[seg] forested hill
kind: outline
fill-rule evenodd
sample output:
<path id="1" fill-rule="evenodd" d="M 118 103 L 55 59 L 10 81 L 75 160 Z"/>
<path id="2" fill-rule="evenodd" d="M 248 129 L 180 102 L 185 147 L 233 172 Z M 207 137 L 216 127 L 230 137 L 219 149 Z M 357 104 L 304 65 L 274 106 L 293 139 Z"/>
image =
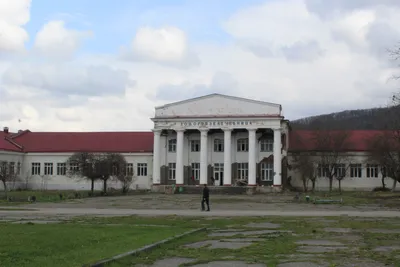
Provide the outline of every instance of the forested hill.
<path id="1" fill-rule="evenodd" d="M 393 122 L 394 121 L 399 121 L 400 115 L 400 105 L 392 107 L 354 110 L 348 110 L 336 113 L 313 116 L 291 121 L 290 123 L 293 129 L 332 129 L 355 130 L 374 130 L 393 129 L 398 128 L 398 124 L 396 122 L 397 128 Z"/>

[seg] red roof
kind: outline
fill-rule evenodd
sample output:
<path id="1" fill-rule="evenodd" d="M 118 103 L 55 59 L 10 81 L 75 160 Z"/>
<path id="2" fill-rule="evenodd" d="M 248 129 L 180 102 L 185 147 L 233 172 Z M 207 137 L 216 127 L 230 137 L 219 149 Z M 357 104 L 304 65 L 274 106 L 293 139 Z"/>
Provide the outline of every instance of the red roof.
<path id="1" fill-rule="evenodd" d="M 153 152 L 153 132 L 37 132 L 23 131 L 23 132 L 13 135 L 11 140 L 23 147 L 23 152 L 50 152 L 54 153 L 59 152 L 104 152 L 127 153 L 136 153 Z M 3 142 L 5 142 L 12 144 L 3 138 Z"/>
<path id="2" fill-rule="evenodd" d="M 61 152 L 104 152 L 127 153 L 149 153 L 153 152 L 153 132 L 31 132 L 27 130 L 16 133 L 6 133 L 0 130 L 0 150 L 6 151 L 25 152 L 48 152 L 52 153 Z M 289 135 L 289 151 L 312 151 L 318 150 L 315 142 L 316 131 L 308 130 L 292 130 Z M 355 130 L 346 132 L 348 135 L 343 151 L 368 151 L 368 141 L 376 135 L 385 133 L 384 131 L 364 130 Z M 329 131 L 329 133 L 343 133 L 343 131 Z"/>
<path id="3" fill-rule="evenodd" d="M 346 135 L 345 141 L 343 146 L 340 150 L 347 151 L 353 151 L 357 152 L 368 151 L 370 141 L 373 137 L 384 134 L 386 131 L 372 130 L 352 130 L 350 131 L 331 131 L 321 132 L 321 134 L 329 134 L 333 136 L 336 135 L 345 133 Z M 289 143 L 289 151 L 314 151 L 319 150 L 316 138 L 320 134 L 316 131 L 310 130 L 293 130 L 290 132 Z"/>
<path id="4" fill-rule="evenodd" d="M 3 131 L 0 131 L 0 150 L 3 151 L 21 152 L 21 150 L 17 145 L 13 144 L 13 142 L 6 139 L 8 137 L 12 135 L 14 133 L 7 133 Z"/>

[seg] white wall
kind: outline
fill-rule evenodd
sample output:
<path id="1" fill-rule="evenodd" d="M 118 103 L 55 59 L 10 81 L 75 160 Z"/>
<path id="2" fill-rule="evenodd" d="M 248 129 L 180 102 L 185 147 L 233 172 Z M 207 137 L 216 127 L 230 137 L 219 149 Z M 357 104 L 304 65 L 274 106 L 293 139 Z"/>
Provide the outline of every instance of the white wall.
<path id="1" fill-rule="evenodd" d="M 347 164 L 362 164 L 362 177 L 358 178 L 350 178 L 350 168 L 347 169 L 347 176 L 342 180 L 341 184 L 342 190 L 371 190 L 376 187 L 381 187 L 382 185 L 381 179 L 383 175 L 379 172 L 378 178 L 373 178 L 367 177 L 367 172 L 366 167 L 368 163 L 373 164 L 372 162 L 368 162 L 368 157 L 366 153 L 360 152 L 352 152 L 351 154 L 347 154 L 348 159 L 346 160 Z M 291 185 L 303 189 L 303 185 L 300 174 L 297 170 L 288 170 L 288 176 L 292 176 Z M 329 189 L 329 179 L 325 177 L 319 177 L 316 181 L 316 190 L 324 191 Z M 385 178 L 385 183 L 388 188 L 391 188 L 393 184 L 393 179 L 389 178 Z M 337 189 L 339 185 L 338 181 L 335 178 L 333 181 L 333 188 Z M 311 181 L 308 181 L 308 188 L 311 189 L 312 185 Z M 289 153 L 289 160 L 293 160 L 292 159 Z M 317 157 L 315 160 L 316 164 L 318 163 Z"/>
<path id="2" fill-rule="evenodd" d="M 0 161 L 16 162 L 20 161 L 22 164 L 20 179 L 21 181 L 19 185 L 17 183 L 16 187 L 25 187 L 26 184 L 30 189 L 41 190 L 90 190 L 91 186 L 91 182 L 81 178 L 73 179 L 66 176 L 57 175 L 57 163 L 65 163 L 73 153 L 34 153 L 20 154 L 5 152 L 1 151 L 0 154 Z M 134 189 L 151 189 L 152 180 L 152 163 L 153 165 L 152 153 L 126 153 L 124 154 L 127 163 L 133 163 L 134 173 L 136 177 L 135 181 L 130 188 Z M 137 176 L 137 163 L 147 163 L 147 176 Z M 44 163 L 53 163 L 53 175 L 48 176 L 44 176 Z M 40 163 L 41 171 L 40 175 L 32 175 L 32 163 Z M 109 181 L 108 187 L 117 188 L 121 188 L 121 184 L 117 182 Z M 101 181 L 95 182 L 95 190 L 101 190 L 103 185 Z M 1 184 L 0 190 L 3 189 Z"/>

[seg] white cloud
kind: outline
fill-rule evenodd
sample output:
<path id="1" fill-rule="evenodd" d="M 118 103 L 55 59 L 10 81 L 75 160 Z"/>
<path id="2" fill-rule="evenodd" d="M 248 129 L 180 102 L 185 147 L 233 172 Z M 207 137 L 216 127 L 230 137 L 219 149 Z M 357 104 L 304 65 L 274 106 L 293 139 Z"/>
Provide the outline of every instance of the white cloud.
<path id="1" fill-rule="evenodd" d="M 67 108 L 61 108 L 63 109 L 58 109 L 56 113 L 57 118 L 63 121 L 72 122 L 76 122 L 81 120 L 81 116 L 78 111 L 77 109 Z"/>
<path id="2" fill-rule="evenodd" d="M 123 57 L 132 60 L 156 62 L 167 65 L 179 67 L 188 67 L 199 64 L 197 56 L 190 50 L 185 32 L 178 28 L 174 27 L 153 28 L 149 27 L 144 27 L 138 29 L 130 47 L 124 51 Z"/>
<path id="3" fill-rule="evenodd" d="M 30 8 L 31 0 L 2 0 L 0 3 L 0 55 L 4 54 L 8 52 L 14 52 L 23 50 L 25 42 L 27 41 L 29 37 L 27 31 L 22 27 L 30 20 Z"/>
<path id="4" fill-rule="evenodd" d="M 217 92 L 283 104 L 284 113 L 289 119 L 346 109 L 374 107 L 387 104 L 390 94 L 399 87 L 390 77 L 395 71 L 393 65 L 386 64 L 390 57 L 383 51 L 385 47 L 392 48 L 397 37 L 399 21 L 397 2 L 382 1 L 380 5 L 367 1 L 330 1 L 327 8 L 314 0 L 273 0 L 235 11 L 221 26 L 229 36 L 222 43 L 215 40 L 189 41 L 189 36 L 196 36 L 174 27 L 147 27 L 139 28 L 133 40 L 123 52 L 115 55 L 90 55 L 78 56 L 72 52 L 79 48 L 79 42 L 66 42 L 67 50 L 56 50 L 58 54 L 74 55 L 68 63 L 60 61 L 43 64 L 36 62 L 5 64 L 0 65 L 2 75 L 0 97 L 0 123 L 14 128 L 29 128 L 33 130 L 147 130 L 153 127 L 149 117 L 153 116 L 154 106 L 187 98 Z M 52 44 L 63 43 L 61 33 Z M 77 31 L 63 28 L 68 33 Z"/>
<path id="5" fill-rule="evenodd" d="M 37 51 L 42 54 L 53 59 L 62 59 L 71 58 L 79 47 L 80 44 L 84 38 L 91 36 L 91 32 L 87 31 L 79 31 L 71 29 L 66 29 L 64 21 L 57 20 L 59 21 L 51 21 L 44 25 L 41 29 L 37 34 L 35 39 L 34 46 Z"/>
<path id="6" fill-rule="evenodd" d="M 74 64 L 48 64 L 44 65 L 36 64 L 26 64 L 12 67 L 5 71 L 2 77 L 3 84 L 9 87 L 26 88 L 36 89 L 39 93 L 44 91 L 52 95 L 58 96 L 63 98 L 67 96 L 87 96 L 110 95 L 124 95 L 127 87 L 132 87 L 136 84 L 130 77 L 128 71 L 115 69 L 108 66 L 85 66 Z"/>

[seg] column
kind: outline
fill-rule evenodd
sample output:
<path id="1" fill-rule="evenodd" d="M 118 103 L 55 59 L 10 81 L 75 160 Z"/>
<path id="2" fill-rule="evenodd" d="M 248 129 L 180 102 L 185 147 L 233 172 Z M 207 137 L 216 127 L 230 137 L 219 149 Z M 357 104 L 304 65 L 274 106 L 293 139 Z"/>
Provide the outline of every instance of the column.
<path id="1" fill-rule="evenodd" d="M 249 169 L 248 172 L 248 185 L 251 186 L 255 186 L 256 184 L 256 146 L 257 142 L 256 137 L 256 129 L 248 129 L 249 135 L 249 141 L 248 160 Z"/>
<path id="2" fill-rule="evenodd" d="M 184 130 L 182 129 L 179 129 L 175 130 L 177 134 L 177 138 L 176 155 L 176 184 L 179 185 L 183 185 L 184 183 L 183 161 L 183 157 L 184 139 Z"/>
<path id="3" fill-rule="evenodd" d="M 224 185 L 228 186 L 232 185 L 232 179 L 231 166 L 232 168 L 231 161 L 231 156 L 232 158 L 231 151 L 231 135 L 232 129 L 223 129 L 224 133 L 224 172 L 223 181 Z"/>
<path id="4" fill-rule="evenodd" d="M 208 178 L 208 159 L 207 155 L 208 151 L 207 152 L 208 144 L 208 130 L 202 130 L 204 129 L 200 130 L 201 140 L 200 146 L 201 144 L 200 151 L 200 184 L 207 184 Z"/>
<path id="5" fill-rule="evenodd" d="M 161 131 L 163 130 L 159 129 L 153 129 L 154 136 L 153 151 L 153 176 L 152 174 L 153 180 L 153 184 L 160 184 L 160 165 L 161 157 L 160 159 L 161 154 L 160 152 L 161 146 L 160 148 Z"/>
<path id="6" fill-rule="evenodd" d="M 273 148 L 274 168 L 274 172 L 273 185 L 276 186 L 281 186 L 282 181 L 281 174 L 281 170 L 282 166 L 281 164 L 282 160 L 281 143 L 281 129 L 279 128 L 277 129 L 273 129 L 274 133 L 274 144 Z"/>

